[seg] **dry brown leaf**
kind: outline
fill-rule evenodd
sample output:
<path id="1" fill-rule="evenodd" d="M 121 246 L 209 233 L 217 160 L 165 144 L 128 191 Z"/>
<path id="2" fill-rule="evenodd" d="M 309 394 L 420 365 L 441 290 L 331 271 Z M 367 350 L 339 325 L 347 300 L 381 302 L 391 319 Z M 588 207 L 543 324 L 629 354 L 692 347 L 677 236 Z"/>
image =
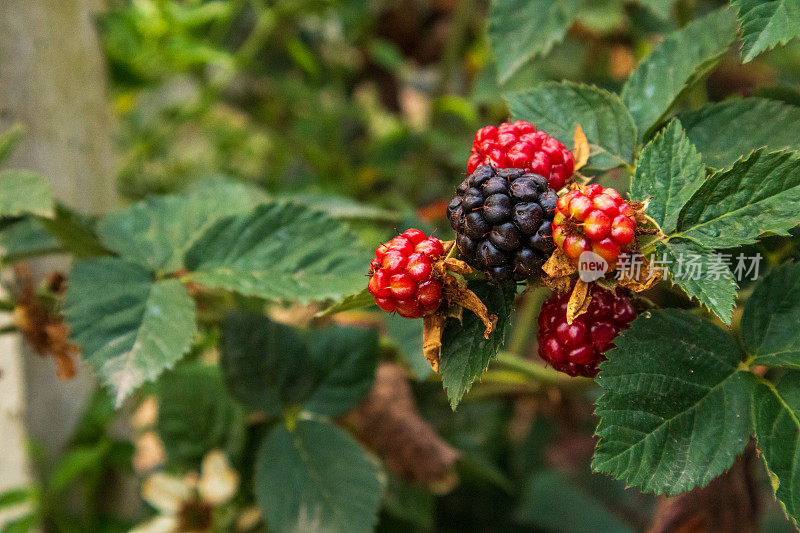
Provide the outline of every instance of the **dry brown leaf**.
<path id="1" fill-rule="evenodd" d="M 585 135 L 579 123 L 576 127 L 574 134 L 574 145 L 573 149 L 574 165 L 574 170 L 576 171 L 585 166 L 588 161 L 590 154 L 590 147 Z"/>
<path id="2" fill-rule="evenodd" d="M 400 366 L 386 362 L 380 364 L 376 372 L 376 378 L 368 397 L 345 419 L 353 426 L 357 438 L 383 458 L 388 469 L 407 481 L 424 486 L 437 493 L 449 492 L 458 482 L 454 466 L 460 457 L 460 452 L 442 440 L 425 420 L 419 415 L 412 391 Z"/>
<path id="3" fill-rule="evenodd" d="M 578 317 L 587 311 L 591 301 L 591 296 L 589 291 L 590 285 L 579 278 L 576 282 L 568 301 L 566 315 L 567 324 L 571 324 Z"/>
<path id="4" fill-rule="evenodd" d="M 447 316 L 437 313 L 423 317 L 423 331 L 422 336 L 423 354 L 430 364 L 433 371 L 438 373 L 442 342 L 442 336 Z"/>

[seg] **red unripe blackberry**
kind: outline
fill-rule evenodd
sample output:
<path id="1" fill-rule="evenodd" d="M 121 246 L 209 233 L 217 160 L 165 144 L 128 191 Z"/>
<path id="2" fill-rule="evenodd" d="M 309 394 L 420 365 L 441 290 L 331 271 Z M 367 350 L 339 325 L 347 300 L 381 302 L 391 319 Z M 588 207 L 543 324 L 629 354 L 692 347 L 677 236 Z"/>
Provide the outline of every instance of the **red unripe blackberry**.
<path id="1" fill-rule="evenodd" d="M 567 256 L 577 261 L 582 252 L 591 250 L 605 259 L 611 269 L 615 266 L 619 256 L 634 239 L 636 224 L 632 208 L 616 190 L 594 184 L 572 190 L 562 196 L 558 200 L 553 221 L 553 238 L 556 245 L 562 249 Z"/>
<path id="2" fill-rule="evenodd" d="M 468 159 L 467 172 L 471 175 L 480 165 L 490 165 L 496 169 L 515 168 L 546 177 L 549 182 L 549 187 L 555 190 L 561 189 L 574 170 L 574 156 L 562 143 L 525 121 L 520 120 L 513 123 L 503 123 L 499 127 L 487 126 L 477 131 L 474 138 L 471 154 Z"/>
<path id="3" fill-rule="evenodd" d="M 637 314 L 625 290 L 620 288 L 613 292 L 594 285 L 591 290 L 591 301 L 586 312 L 573 320 L 572 324 L 567 323 L 566 316 L 569 294 L 554 294 L 543 303 L 538 319 L 539 329 L 537 336 L 539 356 L 555 369 L 573 376 L 593 377 L 597 374 L 599 363 L 605 360 L 605 352 L 614 346 L 612 342 L 620 331 L 626 329 Z"/>
<path id="4" fill-rule="evenodd" d="M 419 318 L 435 311 L 442 302 L 442 283 L 433 274 L 433 264 L 443 253 L 443 244 L 436 238 L 427 236 L 419 229 L 409 229 L 388 242 L 377 247 L 370 269 L 368 290 L 375 298 L 376 304 L 387 313 L 395 312 L 407 318 Z"/>

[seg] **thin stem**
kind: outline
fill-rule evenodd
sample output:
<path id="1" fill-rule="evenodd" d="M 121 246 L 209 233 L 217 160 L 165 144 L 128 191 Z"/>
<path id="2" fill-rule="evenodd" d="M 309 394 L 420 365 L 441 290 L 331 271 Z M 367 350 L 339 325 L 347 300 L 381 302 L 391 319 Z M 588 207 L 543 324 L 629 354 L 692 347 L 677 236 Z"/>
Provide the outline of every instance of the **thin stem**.
<path id="1" fill-rule="evenodd" d="M 514 355 L 507 352 L 500 352 L 495 360 L 496 364 L 500 365 L 508 369 L 514 370 L 526 376 L 532 380 L 545 384 L 561 387 L 569 387 L 575 385 L 585 385 L 593 381 L 583 378 L 571 378 L 551 368 L 545 367 L 523 358 Z"/>
<path id="2" fill-rule="evenodd" d="M 12 311 L 16 308 L 13 302 L 5 300 L 0 300 L 0 311 Z"/>

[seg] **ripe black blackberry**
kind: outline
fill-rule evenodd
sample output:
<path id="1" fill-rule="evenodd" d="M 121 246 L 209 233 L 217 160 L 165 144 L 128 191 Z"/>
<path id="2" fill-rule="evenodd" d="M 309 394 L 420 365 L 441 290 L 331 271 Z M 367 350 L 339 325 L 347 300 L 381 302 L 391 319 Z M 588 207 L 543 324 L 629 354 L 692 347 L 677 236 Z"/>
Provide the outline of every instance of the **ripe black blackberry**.
<path id="1" fill-rule="evenodd" d="M 456 196 L 448 206 L 448 218 L 457 235 L 456 243 L 465 261 L 474 267 L 485 272 L 490 279 L 498 283 L 523 280 L 538 276 L 543 265 L 555 248 L 552 236 L 552 222 L 558 198 L 556 192 L 548 187 L 548 178 L 519 169 L 494 169 L 488 165 L 482 165 L 458 186 Z"/>

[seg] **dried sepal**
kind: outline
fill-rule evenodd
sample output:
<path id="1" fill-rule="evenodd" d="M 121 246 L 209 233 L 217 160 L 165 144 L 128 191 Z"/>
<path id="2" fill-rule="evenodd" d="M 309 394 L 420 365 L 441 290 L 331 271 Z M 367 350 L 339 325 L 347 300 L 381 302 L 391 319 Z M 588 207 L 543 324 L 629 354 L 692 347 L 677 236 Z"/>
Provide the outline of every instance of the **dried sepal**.
<path id="1" fill-rule="evenodd" d="M 431 366 L 432 370 L 438 373 L 440 360 L 442 341 L 442 337 L 446 321 L 446 315 L 441 313 L 436 313 L 423 318 L 422 347 L 424 356 Z"/>
<path id="2" fill-rule="evenodd" d="M 543 274 L 540 282 L 555 292 L 560 293 L 568 292 L 573 282 L 572 277 L 578 272 L 576 267 L 561 249 L 557 248 L 542 267 Z"/>
<path id="3" fill-rule="evenodd" d="M 470 274 L 473 272 L 472 268 L 465 262 L 451 257 L 443 260 L 443 264 L 444 268 L 447 272 L 451 272 L 463 275 Z"/>
<path id="4" fill-rule="evenodd" d="M 577 279 L 567 304 L 566 317 L 567 324 L 571 324 L 578 317 L 586 312 L 591 302 L 590 284 L 580 279 Z"/>
<path id="5" fill-rule="evenodd" d="M 617 280 L 617 284 L 635 292 L 641 292 L 651 288 L 657 284 L 663 277 L 663 271 L 659 269 L 653 269 L 648 259 L 642 258 L 640 267 L 635 269 L 621 269 Z"/>
<path id="6" fill-rule="evenodd" d="M 586 165 L 590 156 L 590 145 L 579 123 L 576 127 L 574 134 L 574 144 L 572 152 L 574 159 L 574 171 L 578 170 Z"/>
<path id="7" fill-rule="evenodd" d="M 483 323 L 485 327 L 484 338 L 488 339 L 490 335 L 496 327 L 498 319 L 496 315 L 488 313 L 488 309 L 476 294 L 467 288 L 466 283 L 451 276 L 447 276 L 445 280 L 443 291 L 445 301 L 451 306 L 456 305 L 472 311 Z"/>
<path id="8" fill-rule="evenodd" d="M 13 315 L 14 323 L 26 341 L 39 356 L 53 356 L 56 364 L 58 377 L 62 380 L 73 379 L 76 373 L 76 365 L 73 357 L 82 353 L 78 346 L 69 342 L 70 332 L 56 306 L 44 299 L 37 296 L 32 277 L 26 266 L 21 263 L 14 266 L 18 289 Z M 45 283 L 45 288 L 51 297 L 58 297 L 65 289 L 64 276 L 58 272 L 49 276 Z"/>

